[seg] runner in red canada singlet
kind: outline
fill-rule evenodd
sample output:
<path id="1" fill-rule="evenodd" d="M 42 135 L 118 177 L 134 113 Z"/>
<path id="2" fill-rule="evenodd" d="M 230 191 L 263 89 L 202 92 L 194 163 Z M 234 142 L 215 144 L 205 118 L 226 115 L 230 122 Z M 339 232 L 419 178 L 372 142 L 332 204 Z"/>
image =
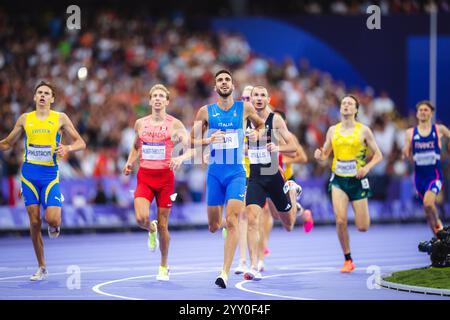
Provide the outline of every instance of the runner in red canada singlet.
<path id="1" fill-rule="evenodd" d="M 151 114 L 136 121 L 135 126 L 135 141 L 123 171 L 125 175 L 130 175 L 133 164 L 139 157 L 140 164 L 137 176 L 137 185 L 134 196 L 135 215 L 138 225 L 149 232 L 148 245 L 150 250 L 154 252 L 159 245 L 161 253 L 161 260 L 157 281 L 169 281 L 168 253 L 170 237 L 168 230 L 168 219 L 172 203 L 175 199 L 174 188 L 175 181 L 173 171 L 178 169 L 184 160 L 190 158 L 192 149 L 188 149 L 189 139 L 187 132 L 181 121 L 166 113 L 166 108 L 169 103 L 169 90 L 164 86 L 158 83 L 149 90 L 149 104 L 151 108 Z M 150 203 L 156 198 L 157 208 L 157 220 L 150 221 L 149 216 Z M 181 142 L 183 150 L 187 150 L 182 156 L 172 157 L 173 147 Z"/>

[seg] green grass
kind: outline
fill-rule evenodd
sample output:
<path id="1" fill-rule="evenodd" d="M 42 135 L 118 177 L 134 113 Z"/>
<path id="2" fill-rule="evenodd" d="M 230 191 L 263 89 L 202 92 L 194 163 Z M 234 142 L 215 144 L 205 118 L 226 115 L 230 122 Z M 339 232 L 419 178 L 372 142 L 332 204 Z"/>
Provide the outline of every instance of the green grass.
<path id="1" fill-rule="evenodd" d="M 393 273 L 390 277 L 383 279 L 387 281 L 407 285 L 425 287 L 441 289 L 450 289 L 450 267 L 444 268 L 425 268 L 415 269 L 403 271 Z"/>

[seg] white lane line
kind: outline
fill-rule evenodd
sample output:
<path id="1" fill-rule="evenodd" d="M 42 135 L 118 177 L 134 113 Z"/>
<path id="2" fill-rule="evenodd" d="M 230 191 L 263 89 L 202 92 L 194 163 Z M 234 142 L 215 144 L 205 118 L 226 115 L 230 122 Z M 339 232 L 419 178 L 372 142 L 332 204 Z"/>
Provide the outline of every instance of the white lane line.
<path id="1" fill-rule="evenodd" d="M 275 294 L 253 290 L 248 289 L 243 287 L 244 283 L 255 282 L 251 280 L 246 280 L 241 282 L 240 282 L 235 285 L 236 288 L 243 291 L 261 295 L 282 298 L 297 300 L 316 300 L 312 298 L 299 297 L 280 295 L 279 294 Z M 324 270 L 308 271 L 304 271 L 300 272 L 290 273 L 277 274 L 263 277 L 263 281 L 265 279 L 284 276 L 299 275 L 319 273 L 334 272 L 335 272 L 339 269 L 333 268 L 320 268 Z"/>
<path id="2" fill-rule="evenodd" d="M 31 273 L 27 275 L 14 276 L 8 277 L 0 278 L 0 281 L 8 280 L 13 279 L 27 278 L 31 277 Z M 102 270 L 84 271 L 81 272 L 85 273 L 106 272 L 121 271 L 123 270 L 111 269 L 104 269 L 106 270 Z M 52 276 L 69 275 L 67 272 L 62 272 L 58 273 L 49 273 L 47 279 Z"/>
<path id="3" fill-rule="evenodd" d="M 258 291 L 245 288 L 243 285 L 247 283 L 256 283 L 251 280 L 245 280 L 236 284 L 235 287 L 243 291 L 256 294 L 269 296 L 274 297 L 290 299 L 297 300 L 318 300 L 314 298 L 297 297 L 281 295 Z M 338 272 L 340 268 L 325 267 L 323 268 L 310 268 L 313 269 L 317 269 L 314 271 L 306 271 L 291 273 L 285 273 L 272 275 L 263 277 L 263 281 L 265 279 L 284 276 L 298 275 L 313 274 L 317 273 Z M 388 268 L 388 269 L 392 268 L 405 267 L 417 267 L 422 265 L 414 264 L 404 264 L 402 265 L 397 265 L 383 266 L 383 268 Z M 359 271 L 366 270 L 366 268 L 356 268 L 355 271 Z"/>
<path id="4" fill-rule="evenodd" d="M 107 296 L 117 298 L 128 300 L 144 300 L 146 299 L 117 295 L 108 293 L 101 290 L 100 289 L 101 287 L 115 283 L 138 279 L 156 277 L 157 275 L 155 274 L 153 275 L 149 275 L 134 277 L 124 278 L 110 281 L 98 284 L 93 287 L 92 288 L 93 291 L 98 294 Z M 200 271 L 181 272 L 177 273 L 171 273 L 170 276 L 179 275 L 194 274 L 198 273 L 217 272 L 217 270 L 204 270 Z"/>
<path id="5" fill-rule="evenodd" d="M 82 266 L 81 269 L 81 274 L 91 273 L 110 272 L 120 272 L 149 270 L 149 267 L 141 267 L 123 268 L 125 267 L 119 268 L 118 267 L 112 268 L 103 269 L 89 270 L 85 270 Z M 27 275 L 23 275 L 15 276 L 0 278 L 0 281 L 8 280 L 13 279 L 27 278 L 31 277 L 31 273 Z M 48 279 L 53 276 L 69 275 L 71 274 L 66 272 L 48 273 L 47 279 Z"/>

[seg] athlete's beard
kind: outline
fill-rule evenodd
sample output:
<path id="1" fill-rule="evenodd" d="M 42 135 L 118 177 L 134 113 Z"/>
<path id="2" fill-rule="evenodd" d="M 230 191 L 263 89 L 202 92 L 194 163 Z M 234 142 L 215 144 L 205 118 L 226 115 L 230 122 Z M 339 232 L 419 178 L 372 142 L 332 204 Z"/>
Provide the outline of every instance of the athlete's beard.
<path id="1" fill-rule="evenodd" d="M 223 93 L 220 89 L 218 90 L 217 91 L 220 97 L 225 99 L 229 97 L 232 93 L 234 91 L 230 89 L 229 92 L 224 93 L 224 91 Z"/>

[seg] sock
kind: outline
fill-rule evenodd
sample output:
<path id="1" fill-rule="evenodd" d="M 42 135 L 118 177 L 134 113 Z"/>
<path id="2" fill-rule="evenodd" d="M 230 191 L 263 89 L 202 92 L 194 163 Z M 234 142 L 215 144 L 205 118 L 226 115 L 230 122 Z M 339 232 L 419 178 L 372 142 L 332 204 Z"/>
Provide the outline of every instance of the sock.
<path id="1" fill-rule="evenodd" d="M 352 262 L 351 253 L 346 254 L 345 255 L 344 254 L 345 258 L 346 261 L 351 260 Z"/>

